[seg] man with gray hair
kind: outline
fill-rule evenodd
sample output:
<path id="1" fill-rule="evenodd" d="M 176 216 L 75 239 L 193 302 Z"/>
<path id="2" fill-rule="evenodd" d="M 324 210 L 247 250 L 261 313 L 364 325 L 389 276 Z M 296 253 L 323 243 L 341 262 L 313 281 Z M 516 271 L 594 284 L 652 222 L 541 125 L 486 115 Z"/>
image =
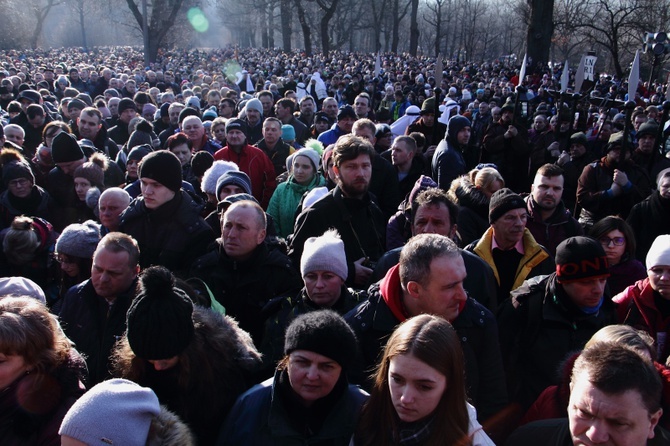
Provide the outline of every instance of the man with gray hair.
<path id="1" fill-rule="evenodd" d="M 360 371 L 367 370 L 376 363 L 389 336 L 400 323 L 418 314 L 432 314 L 442 317 L 450 322 L 459 335 L 465 357 L 468 396 L 478 411 L 480 422 L 499 412 L 508 403 L 501 355 L 498 342 L 498 328 L 493 314 L 474 299 L 468 296 L 462 285 L 466 277 L 466 269 L 460 250 L 452 240 L 442 235 L 424 233 L 413 237 L 402 249 L 399 264 L 392 267 L 381 281 L 372 285 L 368 291 L 369 299 L 344 316 L 356 333 L 363 357 Z"/>
<path id="2" fill-rule="evenodd" d="M 128 192 L 118 187 L 112 187 L 103 191 L 99 198 L 98 204 L 99 212 L 99 219 L 102 225 L 101 232 L 103 235 L 109 232 L 113 232 L 117 231 L 120 223 L 120 214 L 130 205 L 131 198 Z"/>

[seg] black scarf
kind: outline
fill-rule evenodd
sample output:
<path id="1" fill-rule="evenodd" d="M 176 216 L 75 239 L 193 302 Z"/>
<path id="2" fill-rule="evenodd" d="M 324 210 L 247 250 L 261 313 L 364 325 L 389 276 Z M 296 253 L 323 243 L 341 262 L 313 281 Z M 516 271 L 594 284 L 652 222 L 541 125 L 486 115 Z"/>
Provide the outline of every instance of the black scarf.
<path id="1" fill-rule="evenodd" d="M 316 401 L 309 407 L 305 407 L 291 387 L 287 371 L 283 370 L 277 378 L 277 392 L 286 410 L 286 414 L 291 425 L 296 431 L 301 433 L 306 439 L 318 434 L 333 408 L 347 390 L 348 384 L 344 372 L 341 372 L 340 377 L 332 391 L 326 396 Z"/>
<path id="2" fill-rule="evenodd" d="M 37 187 L 33 186 L 30 193 L 26 198 L 15 197 L 10 191 L 7 195 L 9 203 L 17 210 L 22 214 L 29 215 L 35 215 L 37 209 L 41 203 L 42 197 Z"/>

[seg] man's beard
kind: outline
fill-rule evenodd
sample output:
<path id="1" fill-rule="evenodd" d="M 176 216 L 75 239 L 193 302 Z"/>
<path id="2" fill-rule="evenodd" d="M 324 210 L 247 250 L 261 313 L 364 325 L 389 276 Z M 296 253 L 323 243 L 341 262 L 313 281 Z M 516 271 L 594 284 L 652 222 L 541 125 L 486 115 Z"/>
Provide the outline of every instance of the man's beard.
<path id="1" fill-rule="evenodd" d="M 351 198 L 361 198 L 367 193 L 369 186 L 369 180 L 366 184 L 364 188 L 362 188 L 362 184 L 358 183 L 352 184 L 346 184 L 342 181 L 339 181 L 339 186 L 342 191 L 346 197 Z"/>

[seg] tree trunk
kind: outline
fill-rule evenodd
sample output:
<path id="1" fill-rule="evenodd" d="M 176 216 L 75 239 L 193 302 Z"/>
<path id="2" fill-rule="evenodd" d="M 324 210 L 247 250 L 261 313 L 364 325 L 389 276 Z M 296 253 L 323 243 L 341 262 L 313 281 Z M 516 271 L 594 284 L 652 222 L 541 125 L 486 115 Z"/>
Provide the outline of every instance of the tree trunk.
<path id="1" fill-rule="evenodd" d="M 442 10 L 441 5 L 438 4 L 436 8 L 436 12 L 435 33 L 436 31 L 434 46 L 435 56 L 437 57 L 440 52 L 440 45 L 442 30 Z"/>
<path id="2" fill-rule="evenodd" d="M 268 48 L 275 48 L 274 37 L 275 33 L 274 20 L 274 2 L 268 8 Z"/>
<path id="3" fill-rule="evenodd" d="M 301 0 L 294 0 L 297 7 L 298 13 L 298 17 L 299 21 L 302 31 L 303 35 L 304 45 L 305 52 L 309 55 L 311 55 L 313 51 L 312 47 L 311 34 L 311 29 L 307 21 L 304 8 L 302 4 Z"/>
<path id="4" fill-rule="evenodd" d="M 411 3 L 410 33 L 410 37 L 409 52 L 412 57 L 416 57 L 417 53 L 420 33 L 418 26 L 418 12 L 419 0 L 412 0 Z"/>
<path id="5" fill-rule="evenodd" d="M 399 28 L 400 24 L 399 11 L 399 0 L 393 0 L 393 22 L 392 39 L 391 50 L 393 53 L 397 53 L 398 46 L 399 42 Z"/>
<path id="6" fill-rule="evenodd" d="M 325 8 L 325 13 L 320 23 L 323 58 L 326 59 L 329 57 L 330 45 L 329 27 L 329 23 L 333 16 L 336 11 L 339 0 L 333 0 L 329 8 Z"/>
<path id="7" fill-rule="evenodd" d="M 528 57 L 534 67 L 546 66 L 549 60 L 549 53 L 554 27 L 553 20 L 554 0 L 527 0 L 530 7 L 530 20 L 527 32 L 527 51 Z"/>
<path id="8" fill-rule="evenodd" d="M 283 48 L 284 52 L 291 52 L 291 42 L 292 32 L 291 23 L 292 19 L 291 15 L 292 9 L 290 0 L 281 0 L 280 6 L 281 8 L 282 34 L 282 38 Z"/>
<path id="9" fill-rule="evenodd" d="M 78 6 L 79 12 L 79 19 L 81 28 L 82 40 L 82 45 L 84 49 L 87 49 L 87 41 L 85 28 L 84 21 L 84 5 L 82 1 Z"/>

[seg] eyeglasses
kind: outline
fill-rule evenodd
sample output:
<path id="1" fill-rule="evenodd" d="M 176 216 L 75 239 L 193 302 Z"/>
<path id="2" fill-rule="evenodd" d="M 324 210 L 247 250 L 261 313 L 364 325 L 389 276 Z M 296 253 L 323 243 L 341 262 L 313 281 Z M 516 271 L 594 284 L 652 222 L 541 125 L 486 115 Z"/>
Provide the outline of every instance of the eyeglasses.
<path id="1" fill-rule="evenodd" d="M 18 178 L 20 179 L 15 179 L 8 182 L 8 185 L 14 187 L 24 187 L 31 183 L 28 179 L 22 178 Z"/>
<path id="2" fill-rule="evenodd" d="M 610 238 L 605 236 L 600 238 L 599 239 L 599 243 L 600 241 L 601 245 L 606 247 L 610 245 L 610 243 L 613 243 L 615 247 L 616 246 L 622 246 L 624 245 L 626 241 L 625 237 L 616 237 Z"/>
<path id="3" fill-rule="evenodd" d="M 57 254 L 53 256 L 57 263 L 64 264 L 75 264 L 76 260 L 73 258 L 69 256 L 61 254 Z"/>

